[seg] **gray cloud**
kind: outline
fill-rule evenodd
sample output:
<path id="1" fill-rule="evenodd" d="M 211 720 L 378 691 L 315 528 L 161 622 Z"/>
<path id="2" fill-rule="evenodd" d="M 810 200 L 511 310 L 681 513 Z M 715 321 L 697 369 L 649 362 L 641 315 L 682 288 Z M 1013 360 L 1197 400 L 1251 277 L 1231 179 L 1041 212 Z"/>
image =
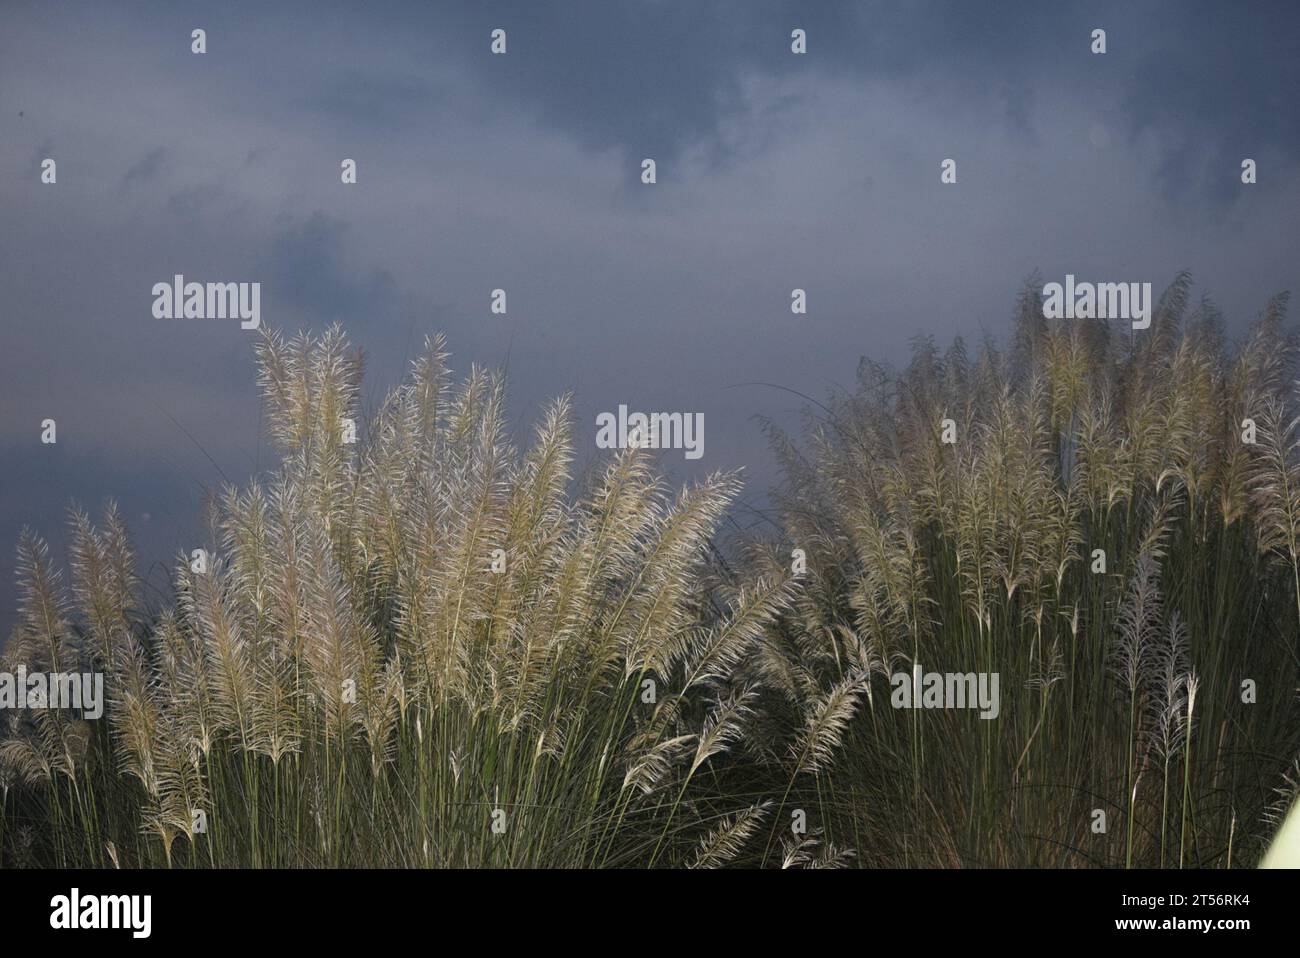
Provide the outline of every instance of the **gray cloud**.
<path id="1" fill-rule="evenodd" d="M 320 322 L 339 320 L 365 321 L 386 315 L 393 309 L 396 281 L 387 269 L 373 268 L 361 277 L 351 264 L 345 242 L 349 228 L 347 223 L 317 210 L 304 221 L 287 226 L 274 237 L 267 260 L 267 288 L 278 303 L 297 309 Z"/>
<path id="2" fill-rule="evenodd" d="M 167 155 L 166 148 L 158 147 L 149 152 L 137 162 L 131 166 L 123 176 L 123 186 L 128 188 L 136 184 L 148 182 L 156 179 L 163 168 Z"/>

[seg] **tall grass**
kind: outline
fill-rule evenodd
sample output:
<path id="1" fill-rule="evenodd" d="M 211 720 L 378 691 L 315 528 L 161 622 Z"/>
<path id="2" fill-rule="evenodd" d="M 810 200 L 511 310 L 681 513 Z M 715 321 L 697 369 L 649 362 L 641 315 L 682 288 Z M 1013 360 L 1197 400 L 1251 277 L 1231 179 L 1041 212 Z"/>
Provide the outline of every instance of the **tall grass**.
<path id="1" fill-rule="evenodd" d="M 877 693 L 866 717 L 856 718 L 824 787 L 827 833 L 853 843 L 865 863 L 883 865 L 1200 866 L 1255 864 L 1272 829 L 1265 820 L 1300 743 L 1297 703 L 1297 539 L 1300 499 L 1293 379 L 1294 343 L 1283 327 L 1286 296 L 1272 300 L 1238 351 L 1225 346 L 1220 320 L 1209 302 L 1189 311 L 1190 280 L 1184 274 L 1163 294 L 1148 332 L 1119 332 L 1097 321 L 1044 322 L 1033 281 L 1019 300 L 1013 342 L 1005 352 L 986 342 L 973 357 L 959 339 L 942 355 L 930 339 L 917 340 L 911 364 L 899 374 L 863 361 L 854 393 L 833 398 L 811 421 L 802 447 L 769 426 L 788 479 L 778 504 L 786 539 L 759 568 L 776 569 L 789 547 L 806 550 L 809 566 L 793 605 L 768 634 L 774 672 L 788 671 L 787 700 L 828 693 L 865 645 L 896 669 L 1000 673 L 1002 713 L 990 722 L 967 710 L 897 711 Z M 942 442 L 945 418 L 955 421 L 956 443 Z M 1257 424 L 1256 443 L 1242 441 L 1246 418 Z M 1253 704 L 1243 701 L 1246 680 L 1256 685 Z"/>
<path id="2" fill-rule="evenodd" d="M 1163 296 L 1150 331 L 1122 335 L 1095 321 L 1046 324 L 1032 288 L 1020 298 L 1011 347 L 939 350 L 924 339 L 900 375 L 864 360 L 855 389 L 810 414 L 801 440 L 768 430 L 787 477 L 776 498 L 782 535 L 725 544 L 717 532 L 739 489 L 738 476 L 720 473 L 673 494 L 643 450 L 627 449 L 575 484 L 569 400 L 544 410 L 529 449 L 514 449 L 504 427 L 504 382 L 477 367 L 455 384 L 435 338 L 351 445 L 342 420 L 357 418 L 361 366 L 340 333 L 263 338 L 258 355 L 269 428 L 284 457 L 274 474 L 214 497 L 203 569 L 179 557 L 171 607 L 143 607 L 126 530 L 111 505 L 99 523 L 75 509 L 67 577 L 32 531 L 19 540 L 20 618 L 0 669 L 103 670 L 111 701 L 97 723 L 61 711 L 0 712 L 0 864 L 144 866 L 559 866 L 1252 865 L 1295 792 L 1297 639 L 1300 635 L 1300 455 L 1284 297 L 1272 301 L 1240 350 L 1230 348 L 1208 303 L 1189 313 L 1190 282 L 1181 276 Z M 1000 674 L 1001 714 L 893 708 L 889 674 L 925 670 Z M 1245 418 L 1256 420 L 1257 442 L 1241 441 Z M 953 419 L 957 442 L 943 443 L 943 419 Z"/>
<path id="3" fill-rule="evenodd" d="M 738 484 L 734 475 L 715 475 L 671 497 L 638 449 L 618 455 L 577 499 L 570 499 L 571 428 L 567 398 L 545 411 L 530 450 L 518 454 L 504 437 L 502 379 L 477 368 L 453 389 L 440 342 L 433 340 L 354 446 L 345 442 L 342 420 L 356 415 L 360 367 L 335 328 L 319 339 L 266 337 L 259 352 L 269 426 L 284 455 L 283 467 L 267 481 L 223 492 L 210 517 L 212 564 L 196 573 L 184 556 L 176 568 L 176 606 L 152 617 L 138 610 L 130 547 L 113 508 L 100 527 L 74 512 L 70 596 L 43 543 L 29 532 L 20 544 L 23 608 L 6 659 L 49 671 L 83 666 L 105 671 L 112 699 L 106 720 L 91 724 L 54 711 L 22 713 L 0 749 L 7 775 L 27 786 L 20 800 L 5 793 L 5 859 L 57 864 L 555 866 L 728 861 L 758 814 L 755 801 L 718 790 L 714 766 L 735 746 L 753 694 L 737 679 L 735 664 L 789 594 L 788 577 L 754 578 L 739 589 L 705 581 L 708 542 Z"/>

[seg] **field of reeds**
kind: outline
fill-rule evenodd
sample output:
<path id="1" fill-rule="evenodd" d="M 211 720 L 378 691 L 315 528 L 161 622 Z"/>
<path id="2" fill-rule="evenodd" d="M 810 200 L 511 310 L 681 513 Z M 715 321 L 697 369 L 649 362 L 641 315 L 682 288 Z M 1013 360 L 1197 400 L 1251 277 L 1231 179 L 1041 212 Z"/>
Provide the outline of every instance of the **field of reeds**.
<path id="1" fill-rule="evenodd" d="M 339 422 L 357 416 L 361 366 L 341 332 L 262 339 L 258 355 L 267 423 L 284 456 L 275 474 L 212 496 L 206 566 L 178 556 L 172 605 L 144 602 L 126 529 L 111 504 L 99 519 L 74 509 L 67 571 L 33 531 L 18 542 L 21 606 L 0 670 L 103 671 L 109 704 L 98 722 L 63 711 L 0 711 L 0 866 L 799 867 L 1254 867 L 1300 782 L 1300 433 L 1285 295 L 1270 300 L 1244 340 L 1229 343 L 1217 312 L 1180 275 L 1164 294 L 1147 331 L 1090 320 L 1047 322 L 1032 283 L 1019 299 L 1006 345 L 919 342 L 900 372 L 863 360 L 855 389 L 810 407 L 801 436 L 766 425 L 785 477 L 769 511 L 742 536 L 722 532 L 741 485 L 732 473 L 669 489 L 648 450 L 617 451 L 586 477 L 572 476 L 575 440 L 567 397 L 542 412 L 530 442 L 517 450 L 505 427 L 503 378 L 478 367 L 454 379 L 441 340 L 431 339 L 405 380 L 347 444 Z M 896 709 L 890 675 L 926 671 L 999 674 L 1001 705 L 994 720 L 969 709 Z"/>

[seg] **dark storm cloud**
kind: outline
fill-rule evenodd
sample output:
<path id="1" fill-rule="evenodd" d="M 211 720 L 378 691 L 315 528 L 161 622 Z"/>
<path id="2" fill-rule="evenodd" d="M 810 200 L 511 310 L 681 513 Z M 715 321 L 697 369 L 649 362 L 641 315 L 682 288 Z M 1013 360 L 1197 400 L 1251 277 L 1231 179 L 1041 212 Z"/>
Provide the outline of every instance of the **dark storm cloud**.
<path id="1" fill-rule="evenodd" d="M 202 221 L 210 221 L 214 213 L 228 205 L 231 199 L 225 190 L 213 184 L 205 184 L 194 186 L 188 186 L 170 195 L 166 201 L 166 210 L 180 221 L 190 224 L 197 224 Z"/>
<path id="2" fill-rule="evenodd" d="M 386 315 L 394 305 L 395 279 L 387 270 L 377 268 L 360 277 L 349 260 L 347 249 L 348 223 L 316 210 L 306 221 L 287 226 L 275 236 L 267 262 L 267 288 L 282 302 L 324 322 L 336 320 L 369 320 Z"/>
<path id="3" fill-rule="evenodd" d="M 167 150 L 161 146 L 150 151 L 130 168 L 123 177 L 123 186 L 128 188 L 135 184 L 148 182 L 156 179 L 163 167 L 167 154 Z"/>
<path id="4" fill-rule="evenodd" d="M 1030 103 L 1078 84 L 1117 86 L 1133 136 L 1152 129 L 1168 139 L 1160 181 L 1170 200 L 1199 187 L 1223 202 L 1235 194 L 1231 178 L 1208 173 L 1253 147 L 1272 148 L 1294 156 L 1300 147 L 1300 29 L 1293 0 L 1242 5 L 1205 1 L 1060 5 L 1023 0 L 977 3 L 828 0 L 811 5 L 793 0 L 721 3 L 579 2 L 547 6 L 521 0 L 431 11 L 420 21 L 450 31 L 459 41 L 452 55 L 493 93 L 533 108 L 543 122 L 561 128 L 592 148 L 616 146 L 637 155 L 660 155 L 671 161 L 684 146 L 713 137 L 726 118 L 749 110 L 739 82 L 750 71 L 785 77 L 800 70 L 869 79 L 913 79 L 921 97 L 984 107 L 994 102 L 1010 126 L 1028 134 Z M 516 36 L 507 62 L 483 56 L 483 36 L 500 25 Z M 1085 41 L 1095 26 L 1108 30 L 1108 60 L 1097 61 Z M 790 29 L 806 29 L 812 57 L 787 57 Z"/>
<path id="5" fill-rule="evenodd" d="M 438 104 L 443 94 L 426 78 L 408 74 L 392 74 L 379 69 L 361 70 L 349 69 L 330 74 L 298 101 L 296 107 L 356 126 L 366 128 L 373 133 L 382 133 L 410 126 L 418 117 Z"/>
<path id="6" fill-rule="evenodd" d="M 1222 205 L 1240 196 L 1238 177 L 1223 173 L 1238 168 L 1244 156 L 1291 164 L 1300 153 L 1300 55 L 1300 22 L 1294 2 L 1227 4 L 1205 2 L 1182 8 L 1168 3 L 1160 8 L 1162 29 L 1151 30 L 1144 42 L 1146 55 L 1134 67 L 1131 81 L 1124 86 L 1124 104 L 1132 131 L 1155 130 L 1165 138 L 1160 183 L 1170 201 L 1197 190 Z"/>
<path id="7" fill-rule="evenodd" d="M 731 154 L 715 137 L 725 120 L 751 111 L 742 83 L 749 74 L 787 76 L 798 73 L 846 74 L 859 78 L 921 75 L 942 96 L 942 82 L 960 82 L 960 95 L 1002 99 L 1011 117 L 1023 119 L 1024 76 L 1052 52 L 1035 46 L 1043 35 L 1062 46 L 1070 43 L 1041 3 L 907 4 L 828 0 L 816 4 L 738 0 L 714 3 L 656 2 L 611 3 L 588 1 L 550 5 L 515 2 L 421 8 L 411 19 L 441 40 L 437 49 L 475 77 L 491 96 L 533 113 L 542 124 L 563 130 L 591 149 L 616 147 L 636 156 L 652 155 L 670 165 L 684 147 L 704 142 L 726 159 Z M 513 37 L 508 58 L 487 57 L 484 39 L 497 26 Z M 798 59 L 789 55 L 790 33 L 795 26 L 807 31 L 813 56 Z"/>

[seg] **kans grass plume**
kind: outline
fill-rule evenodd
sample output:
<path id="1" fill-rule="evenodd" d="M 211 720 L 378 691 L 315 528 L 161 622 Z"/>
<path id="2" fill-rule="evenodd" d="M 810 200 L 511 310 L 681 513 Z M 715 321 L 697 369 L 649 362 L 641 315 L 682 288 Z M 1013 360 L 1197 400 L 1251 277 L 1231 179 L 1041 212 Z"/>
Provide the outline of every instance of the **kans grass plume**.
<path id="1" fill-rule="evenodd" d="M 74 509 L 68 576 L 32 531 L 19 539 L 20 619 L 0 668 L 104 671 L 109 701 L 103 722 L 61 712 L 0 713 L 0 864 L 135 866 L 1160 866 L 1255 865 L 1291 800 L 1300 733 L 1295 692 L 1300 621 L 1300 445 L 1285 297 L 1274 298 L 1241 346 L 1230 347 L 1211 303 L 1194 307 L 1183 275 L 1162 296 L 1150 330 L 1138 335 L 1094 321 L 1045 321 L 1034 283 L 1020 297 L 1009 347 L 917 344 L 902 372 L 863 361 L 855 388 L 808 413 L 802 439 L 767 428 L 786 477 L 774 500 L 779 535 L 723 541 L 718 531 L 740 488 L 736 474 L 717 474 L 673 494 L 642 450 L 623 450 L 575 483 L 569 399 L 544 409 L 529 449 L 515 450 L 504 428 L 504 381 L 479 367 L 454 383 L 440 338 L 429 341 L 407 377 L 348 443 L 343 420 L 357 420 L 362 364 L 336 327 L 317 337 L 266 335 L 259 348 L 260 382 L 282 464 L 274 474 L 214 496 L 205 566 L 179 559 L 170 607 L 152 610 L 142 601 L 125 528 L 111 505 L 100 523 Z M 943 672 L 998 672 L 1004 701 L 992 722 L 967 709 L 894 709 L 889 676 L 920 663 Z"/>

